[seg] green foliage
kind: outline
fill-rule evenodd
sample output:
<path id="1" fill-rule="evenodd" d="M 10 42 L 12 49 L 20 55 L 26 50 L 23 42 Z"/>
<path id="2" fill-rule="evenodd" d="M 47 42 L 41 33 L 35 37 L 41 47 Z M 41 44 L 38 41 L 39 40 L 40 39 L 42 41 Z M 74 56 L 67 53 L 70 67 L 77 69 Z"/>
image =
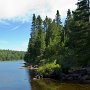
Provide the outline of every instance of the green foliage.
<path id="1" fill-rule="evenodd" d="M 25 52 L 21 51 L 17 51 L 7 50 L 0 50 L 0 61 L 13 60 L 17 60 L 24 59 Z"/>
<path id="2" fill-rule="evenodd" d="M 78 6 L 76 10 L 72 13 L 74 13 L 74 16 L 75 20 L 80 21 L 81 20 L 85 22 L 89 21 L 89 14 L 90 16 L 89 9 L 89 5 L 88 0 L 78 0 L 77 5 Z"/>
<path id="3" fill-rule="evenodd" d="M 72 38 L 70 40 L 72 48 L 74 49 L 75 53 L 74 53 L 77 59 L 78 65 L 78 66 L 82 66 L 83 67 L 88 65 L 88 60 L 90 59 L 86 57 L 88 57 L 87 51 L 88 52 L 90 52 L 90 51 L 88 51 L 89 46 L 88 48 L 87 45 L 88 47 L 88 41 L 89 35 L 88 37 L 90 27 L 88 27 L 89 23 L 89 16 L 90 14 L 89 13 L 88 0 L 79 0 L 77 4 L 78 7 L 77 8 L 73 13 L 73 16 L 75 24 L 73 26 L 76 28 L 74 29 L 76 30 L 72 31 L 71 35 L 72 34 L 70 38 Z"/>
<path id="4" fill-rule="evenodd" d="M 90 27 L 89 18 L 90 14 L 88 4 L 88 0 L 78 0 L 77 4 L 77 8 L 75 11 L 71 12 L 68 8 L 67 15 L 64 26 L 61 24 L 61 20 L 59 10 L 57 10 L 56 14 L 55 19 L 51 20 L 53 19 L 49 18 L 46 16 L 45 20 L 42 20 L 41 16 L 40 18 L 40 15 L 36 17 L 34 13 L 33 16 L 32 21 L 31 36 L 31 37 L 29 41 L 28 48 L 27 52 L 25 56 L 25 61 L 31 64 L 40 66 L 39 68 L 39 71 L 46 73 L 46 72 L 50 72 L 53 70 L 54 70 L 52 62 L 56 62 L 56 64 L 59 64 L 61 68 L 65 70 L 65 69 L 68 70 L 74 67 L 84 67 L 90 65 Z M 47 64 L 50 63 L 52 64 Z M 43 66 L 40 65 L 45 65 Z"/>
<path id="5" fill-rule="evenodd" d="M 49 63 L 44 65 L 39 67 L 37 71 L 40 73 L 47 75 L 49 75 L 54 71 L 58 69 L 60 69 L 61 66 L 58 64 L 53 63 Z"/>

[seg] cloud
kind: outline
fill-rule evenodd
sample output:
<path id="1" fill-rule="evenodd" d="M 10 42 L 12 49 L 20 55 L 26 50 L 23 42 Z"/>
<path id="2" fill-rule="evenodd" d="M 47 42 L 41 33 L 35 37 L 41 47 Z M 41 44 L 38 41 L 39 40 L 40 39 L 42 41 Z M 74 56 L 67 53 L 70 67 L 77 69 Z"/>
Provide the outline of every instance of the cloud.
<path id="1" fill-rule="evenodd" d="M 18 29 L 20 26 L 21 25 L 17 26 L 16 26 L 9 30 L 9 31 L 13 31 Z"/>
<path id="2" fill-rule="evenodd" d="M 0 0 L 0 19 L 10 19 L 14 18 L 20 20 L 28 21 L 28 18 L 31 17 L 32 14 L 35 13 L 39 14 L 43 17 L 47 16 L 46 15 L 50 17 L 54 18 L 56 11 L 56 10 L 60 10 L 61 15 L 63 18 L 66 14 L 66 11 L 69 9 L 74 10 L 76 8 L 75 3 L 78 1 L 76 0 Z"/>
<path id="3" fill-rule="evenodd" d="M 7 25 L 7 26 L 11 24 L 5 20 L 0 20 L 0 24 Z"/>

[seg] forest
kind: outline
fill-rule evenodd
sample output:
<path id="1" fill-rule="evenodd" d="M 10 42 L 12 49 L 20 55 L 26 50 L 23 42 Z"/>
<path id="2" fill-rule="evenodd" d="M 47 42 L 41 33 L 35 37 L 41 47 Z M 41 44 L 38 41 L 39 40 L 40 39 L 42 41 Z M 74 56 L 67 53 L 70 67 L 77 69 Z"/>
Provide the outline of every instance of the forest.
<path id="1" fill-rule="evenodd" d="M 25 55 L 24 60 L 28 63 L 32 65 L 38 65 L 38 71 L 44 74 L 50 74 L 54 71 L 56 70 L 58 75 L 59 73 L 59 71 L 67 72 L 72 69 L 82 68 L 90 66 L 90 9 L 88 0 L 78 0 L 77 5 L 76 3 L 77 7 L 76 10 L 72 11 L 69 8 L 67 11 L 67 16 L 63 25 L 61 21 L 61 16 L 59 11 L 58 9 L 56 13 L 54 19 L 49 18 L 48 16 L 43 20 L 40 15 L 36 16 L 34 13 L 32 19 L 31 32 L 30 37 L 28 45 L 28 49 Z"/>
<path id="2" fill-rule="evenodd" d="M 24 58 L 25 52 L 21 51 L 17 51 L 9 50 L 1 50 L 0 48 L 0 61 L 4 61 L 13 60 L 20 60 Z"/>

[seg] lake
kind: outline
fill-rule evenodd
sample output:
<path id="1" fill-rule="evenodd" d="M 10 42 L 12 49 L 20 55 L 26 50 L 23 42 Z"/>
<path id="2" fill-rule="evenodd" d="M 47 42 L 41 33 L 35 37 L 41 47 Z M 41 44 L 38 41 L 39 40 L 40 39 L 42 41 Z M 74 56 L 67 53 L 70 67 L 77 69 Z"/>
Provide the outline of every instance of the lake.
<path id="1" fill-rule="evenodd" d="M 57 81 L 49 79 L 33 80 L 31 78 L 32 72 L 29 70 L 22 68 L 24 61 L 19 60 L 17 61 L 8 61 L 0 62 L 0 90 L 90 90 L 90 84 L 75 84 L 65 83 L 61 83 Z"/>

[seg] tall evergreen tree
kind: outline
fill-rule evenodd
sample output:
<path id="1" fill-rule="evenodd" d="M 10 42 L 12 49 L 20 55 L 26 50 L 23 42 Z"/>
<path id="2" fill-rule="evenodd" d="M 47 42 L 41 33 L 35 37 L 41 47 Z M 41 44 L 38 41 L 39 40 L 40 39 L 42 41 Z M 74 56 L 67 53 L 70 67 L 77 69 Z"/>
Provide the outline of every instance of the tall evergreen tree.
<path id="1" fill-rule="evenodd" d="M 35 14 L 33 14 L 32 21 L 31 33 L 30 37 L 31 36 L 29 39 L 28 48 L 24 59 L 28 62 L 32 63 L 34 61 L 35 57 L 35 50 L 34 46 L 35 40 L 34 41 L 35 36 L 36 26 L 36 18 Z"/>
<path id="2" fill-rule="evenodd" d="M 57 25 L 61 25 L 61 19 L 60 14 L 58 9 L 56 15 L 55 21 L 56 20 Z"/>
<path id="3" fill-rule="evenodd" d="M 45 19 L 46 23 L 47 22 L 46 35 L 45 41 L 46 45 L 46 47 L 48 47 L 50 43 L 51 32 L 50 34 L 52 20 L 49 18 Z M 46 20 L 47 20 L 47 21 L 46 22 Z"/>
<path id="4" fill-rule="evenodd" d="M 73 39 L 71 47 L 72 45 L 75 51 L 75 54 L 77 58 L 78 62 L 79 65 L 84 66 L 88 64 L 87 53 L 87 51 L 88 47 L 87 49 L 87 44 L 88 40 L 87 42 L 89 30 L 88 26 L 89 24 L 89 13 L 88 9 L 89 11 L 88 4 L 88 0 L 79 0 L 77 4 L 77 9 L 73 12 L 75 24 L 74 25 L 75 29 L 74 27 L 74 32 L 72 34 L 72 39 Z"/>
<path id="5" fill-rule="evenodd" d="M 90 27 L 89 18 L 90 14 L 89 9 L 88 0 L 78 0 L 77 5 L 77 9 L 71 13 L 70 9 L 68 9 L 67 14 L 67 16 L 65 21 L 64 28 L 61 23 L 61 19 L 60 15 L 59 10 L 57 10 L 56 15 L 54 20 L 51 19 L 46 16 L 44 22 L 40 16 L 40 15 L 36 18 L 34 13 L 33 17 L 32 22 L 31 36 L 30 38 L 27 52 L 25 56 L 26 57 L 26 61 L 32 64 L 37 64 L 39 65 L 53 62 L 61 65 L 62 70 L 68 71 L 70 68 L 77 67 L 84 67 L 88 65 L 90 65 L 90 59 L 89 61 L 90 55 Z"/>
<path id="6" fill-rule="evenodd" d="M 42 60 L 43 53 L 45 49 L 45 34 L 44 30 L 42 26 L 42 20 L 40 16 L 38 16 L 36 22 L 36 29 L 35 36 L 36 34 L 35 39 L 35 46 L 34 46 L 36 54 L 36 60 L 37 58 L 36 62 L 39 63 L 40 63 L 40 60 Z"/>
<path id="7" fill-rule="evenodd" d="M 32 21 L 31 34 L 31 38 L 35 37 L 34 36 L 35 30 L 36 32 L 36 18 L 35 14 L 33 14 Z"/>
<path id="8" fill-rule="evenodd" d="M 77 7 L 77 8 L 74 13 L 74 16 L 75 20 L 81 20 L 85 22 L 89 21 L 89 15 L 90 15 L 89 11 L 89 7 L 88 0 L 78 0 Z"/>
<path id="9" fill-rule="evenodd" d="M 68 9 L 67 14 L 67 15 L 64 26 L 64 34 L 63 32 L 64 36 L 64 41 L 69 39 L 70 34 L 72 29 L 71 30 L 72 26 L 72 23 L 73 19 L 70 9 Z"/>
<path id="10" fill-rule="evenodd" d="M 47 63 L 49 59 L 50 63 L 51 62 L 57 61 L 58 51 L 60 45 L 61 39 L 62 28 L 61 24 L 61 20 L 60 15 L 58 9 L 56 15 L 56 16 L 54 20 L 52 22 L 51 19 L 48 19 L 48 27 L 46 31 L 46 47 L 47 45 L 45 53 L 46 56 L 45 56 L 47 59 Z"/>
<path id="11" fill-rule="evenodd" d="M 43 22 L 44 28 L 45 33 L 48 27 L 48 17 L 46 16 L 45 20 Z"/>

